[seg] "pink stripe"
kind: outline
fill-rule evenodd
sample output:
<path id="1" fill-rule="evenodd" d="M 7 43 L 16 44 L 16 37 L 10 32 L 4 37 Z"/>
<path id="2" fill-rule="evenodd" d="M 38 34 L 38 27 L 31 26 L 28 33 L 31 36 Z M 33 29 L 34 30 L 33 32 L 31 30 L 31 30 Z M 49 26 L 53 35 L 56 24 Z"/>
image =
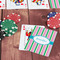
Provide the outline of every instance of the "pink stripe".
<path id="1" fill-rule="evenodd" d="M 32 46 L 31 52 L 33 52 L 35 48 L 37 43 L 34 43 L 33 48 Z"/>
<path id="2" fill-rule="evenodd" d="M 52 31 L 53 30 L 50 30 L 47 38 L 49 39 L 51 35 Z M 44 47 L 41 54 L 43 55 L 45 51 L 44 49 L 46 49 L 46 47 Z M 47 52 L 49 49 L 49 46 L 48 48 Z M 50 52 L 48 52 L 48 53 L 49 53 Z"/>
<path id="3" fill-rule="evenodd" d="M 46 55 L 47 56 L 49 56 L 50 50 L 51 52 L 52 45 L 49 45 Z M 55 37 L 57 32 L 55 30 L 52 38 L 52 41 L 54 41 Z M 53 31 L 51 31 L 50 36 L 52 32 Z"/>
<path id="4" fill-rule="evenodd" d="M 56 0 L 57 8 L 59 8 L 59 4 L 58 0 Z"/>
<path id="5" fill-rule="evenodd" d="M 34 32 L 33 36 L 35 36 L 39 27 L 37 26 Z"/>
<path id="6" fill-rule="evenodd" d="M 45 29 L 43 36 L 45 36 L 48 30 L 49 29 Z"/>
<path id="7" fill-rule="evenodd" d="M 41 55 L 43 55 L 45 51 L 47 45 L 44 45 L 44 46 L 42 50 Z M 44 36 L 46 36 L 46 34 L 48 30 L 49 29 L 45 29 L 43 37 Z"/>
<path id="8" fill-rule="evenodd" d="M 37 25 L 37 29 L 36 27 L 34 34 L 32 35 L 35 36 L 37 32 L 37 31 L 39 28 Z M 36 44 L 37 43 L 35 43 L 31 51 L 33 52 L 35 48 Z M 42 31 L 42 30 L 41 29 L 41 31 Z M 40 33 L 41 33 L 41 32 L 40 31 Z"/>
<path id="9" fill-rule="evenodd" d="M 42 35 L 41 34 L 43 30 L 43 28 L 41 28 L 38 35 Z"/>
<path id="10" fill-rule="evenodd" d="M 47 38 L 49 39 L 51 35 L 52 31 L 53 30 L 50 30 L 48 35 Z"/>
<path id="11" fill-rule="evenodd" d="M 52 1 L 53 8 L 55 8 L 54 0 L 50 0 Z"/>
<path id="12" fill-rule="evenodd" d="M 43 55 L 45 51 L 47 45 L 44 45 L 43 49 L 42 50 L 41 55 Z"/>
<path id="13" fill-rule="evenodd" d="M 49 47 L 47 51 L 46 56 L 49 56 L 52 46 L 53 45 L 49 45 Z"/>
<path id="14" fill-rule="evenodd" d="M 39 45 L 36 51 L 36 53 L 39 53 L 41 46 L 42 45 Z M 42 35 L 41 34 L 43 30 L 43 28 L 41 28 L 38 35 Z"/>
<path id="15" fill-rule="evenodd" d="M 30 50 L 29 49 L 33 41 L 32 39 L 31 39 L 26 50 Z M 36 34 L 39 27 L 37 26 L 34 32 L 33 36 Z"/>
<path id="16" fill-rule="evenodd" d="M 32 39 L 31 39 L 28 45 L 26 50 L 30 50 L 29 49 L 33 41 Z"/>
<path id="17" fill-rule="evenodd" d="M 54 42 L 57 32 L 55 30 L 54 33 L 52 37 L 51 41 Z"/>
<path id="18" fill-rule="evenodd" d="M 42 45 L 39 45 L 36 51 L 36 53 L 39 53 L 41 46 Z"/>

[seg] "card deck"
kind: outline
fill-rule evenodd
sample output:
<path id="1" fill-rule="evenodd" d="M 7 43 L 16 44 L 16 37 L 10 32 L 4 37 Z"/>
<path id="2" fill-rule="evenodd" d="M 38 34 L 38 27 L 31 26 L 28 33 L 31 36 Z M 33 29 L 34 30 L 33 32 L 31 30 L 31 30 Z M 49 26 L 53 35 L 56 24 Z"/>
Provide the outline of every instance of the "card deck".
<path id="1" fill-rule="evenodd" d="M 28 51 L 36 53 L 47 57 L 49 56 L 53 45 L 57 34 L 57 31 L 55 31 L 48 29 L 37 26 L 35 26 L 30 36 L 29 40 L 28 40 L 24 49 L 26 49 Z"/>
<path id="2" fill-rule="evenodd" d="M 24 50 L 24 48 L 31 34 L 33 30 L 35 25 L 27 25 L 23 24 L 21 28 L 21 34 L 20 39 L 19 50 Z M 44 26 L 39 26 L 42 27 L 44 28 Z"/>

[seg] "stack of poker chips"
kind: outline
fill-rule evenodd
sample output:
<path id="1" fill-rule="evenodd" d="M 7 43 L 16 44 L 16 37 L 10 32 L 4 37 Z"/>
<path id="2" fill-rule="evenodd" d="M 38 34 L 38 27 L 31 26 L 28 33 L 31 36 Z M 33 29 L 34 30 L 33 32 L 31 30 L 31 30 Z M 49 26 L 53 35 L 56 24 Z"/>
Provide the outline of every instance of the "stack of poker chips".
<path id="1" fill-rule="evenodd" d="M 55 29 L 60 27 L 60 13 L 56 12 L 50 12 L 47 17 L 48 18 L 47 22 L 47 26 L 51 28 Z"/>
<path id="2" fill-rule="evenodd" d="M 0 20 L 0 40 L 1 40 L 6 36 L 7 37 L 11 36 L 17 32 L 18 28 L 18 26 L 16 24 L 21 21 L 21 19 L 20 15 L 13 13 L 12 13 L 8 15 L 3 19 L 3 21 Z"/>

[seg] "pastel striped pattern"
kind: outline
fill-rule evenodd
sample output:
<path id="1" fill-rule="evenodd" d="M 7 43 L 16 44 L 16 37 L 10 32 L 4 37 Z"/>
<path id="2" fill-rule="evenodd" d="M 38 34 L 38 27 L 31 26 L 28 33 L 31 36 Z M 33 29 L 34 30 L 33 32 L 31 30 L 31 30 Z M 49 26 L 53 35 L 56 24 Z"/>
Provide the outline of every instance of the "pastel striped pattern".
<path id="1" fill-rule="evenodd" d="M 40 49 L 42 45 L 39 45 L 36 51 L 37 55 L 38 54 Z"/>
<path id="2" fill-rule="evenodd" d="M 42 45 L 41 49 L 40 49 L 39 53 L 40 55 L 43 49 L 44 45 Z M 47 36 L 49 32 L 49 31 L 48 29 L 45 35 L 46 38 Z M 46 49 L 46 48 L 45 47 L 45 49 Z M 44 50 L 44 52 L 45 52 L 45 51 Z"/>
<path id="3" fill-rule="evenodd" d="M 48 45 L 44 45 L 43 49 L 42 50 L 41 55 L 43 55 L 47 46 Z M 48 35 L 47 37 L 49 40 L 52 30 L 50 30 Z M 47 28 L 47 30 L 48 30 L 48 29 Z M 46 33 L 47 33 L 47 32 L 46 31 Z M 45 33 L 45 35 L 46 35 L 46 34 Z"/>
<path id="4" fill-rule="evenodd" d="M 34 52 L 35 46 L 36 48 L 37 43 L 34 42 L 34 44 L 31 50 L 31 52 Z"/>
<path id="5" fill-rule="evenodd" d="M 38 34 L 38 35 L 42 35 L 43 34 L 42 31 L 46 30 L 42 28 L 41 28 Z M 34 51 L 36 53 L 37 48 L 39 49 L 37 50 L 41 50 L 40 49 L 42 45 L 40 45 L 40 48 L 37 47 Z M 40 33 L 40 31 L 41 31 L 41 32 Z M 39 51 L 38 51 L 38 52 L 39 52 Z"/>
<path id="6" fill-rule="evenodd" d="M 39 27 L 37 26 L 35 31 L 33 35 L 33 36 L 38 35 L 37 31 L 40 31 Z M 33 44 L 34 45 L 33 41 L 32 44 L 29 50 L 29 51 L 33 52 L 31 51 L 35 51 L 32 49 L 34 48 Z M 35 45 L 36 47 L 36 44 Z"/>
<path id="7" fill-rule="evenodd" d="M 39 51 L 41 47 L 41 45 L 39 45 L 36 50 L 35 53 L 39 53 Z M 41 28 L 38 34 L 39 35 L 41 35 L 43 30 L 43 28 Z"/>
<path id="8" fill-rule="evenodd" d="M 24 49 L 29 50 L 27 48 L 31 40 L 32 39 L 29 39 Z M 31 34 L 32 36 L 36 28 L 36 26 L 35 26 L 32 33 Z"/>
<path id="9" fill-rule="evenodd" d="M 53 45 L 47 44 L 49 45 L 41 45 L 35 42 L 34 39 L 32 42 L 32 39 L 29 39 L 25 47 L 25 49 L 35 53 L 40 54 L 44 56 L 48 56 L 47 57 L 49 56 Z M 55 31 L 44 28 L 36 26 L 34 27 L 36 28 L 34 28 L 32 33 L 31 36 L 35 36 L 39 35 L 44 36 L 50 40 L 50 41 L 54 42 L 55 38 L 56 38 L 57 32 Z"/>
<path id="10" fill-rule="evenodd" d="M 40 47 L 43 49 L 40 49 L 39 54 L 43 55 L 42 54 L 44 53 L 42 52 L 46 50 L 44 50 L 46 47 L 46 45 Z M 43 36 L 46 36 L 48 29 L 45 29 L 44 34 L 43 32 Z"/>
<path id="11" fill-rule="evenodd" d="M 47 37 L 51 42 L 51 39 L 53 35 L 54 31 L 50 30 L 48 35 Z M 48 44 L 44 53 L 44 57 L 45 56 L 47 51 L 49 47 L 49 46 Z"/>
<path id="12" fill-rule="evenodd" d="M 32 49 L 31 47 L 31 52 L 33 52 L 35 48 L 37 43 L 34 42 Z M 37 26 L 35 31 L 33 35 L 34 36 L 35 36 L 39 27 Z"/>
<path id="13" fill-rule="evenodd" d="M 50 0 L 51 9 L 52 8 L 60 8 L 60 0 Z"/>
<path id="14" fill-rule="evenodd" d="M 54 37 L 56 36 L 57 32 L 54 31 L 54 33 L 51 40 L 53 43 L 55 39 Z"/>
<path id="15" fill-rule="evenodd" d="M 27 49 L 28 51 L 33 41 L 32 39 L 31 39 L 28 45 Z"/>

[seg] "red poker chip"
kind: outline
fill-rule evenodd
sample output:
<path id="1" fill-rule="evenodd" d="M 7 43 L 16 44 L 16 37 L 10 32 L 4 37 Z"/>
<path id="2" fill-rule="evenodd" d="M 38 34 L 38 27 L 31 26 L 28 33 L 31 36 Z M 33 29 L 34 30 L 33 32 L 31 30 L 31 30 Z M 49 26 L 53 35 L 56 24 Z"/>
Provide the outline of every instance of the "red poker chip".
<path id="1" fill-rule="evenodd" d="M 3 17 L 3 21 L 7 19 L 7 17 L 5 17 L 4 19 Z"/>
<path id="2" fill-rule="evenodd" d="M 56 14 L 55 16 L 48 19 L 47 22 L 48 27 L 55 29 L 60 27 L 60 13 Z"/>
<path id="3" fill-rule="evenodd" d="M 6 15 L 8 16 L 6 17 L 2 20 L 6 20 L 7 19 L 15 21 L 15 23 L 17 23 L 21 21 L 21 16 L 15 13 L 11 13 L 13 14 Z"/>

